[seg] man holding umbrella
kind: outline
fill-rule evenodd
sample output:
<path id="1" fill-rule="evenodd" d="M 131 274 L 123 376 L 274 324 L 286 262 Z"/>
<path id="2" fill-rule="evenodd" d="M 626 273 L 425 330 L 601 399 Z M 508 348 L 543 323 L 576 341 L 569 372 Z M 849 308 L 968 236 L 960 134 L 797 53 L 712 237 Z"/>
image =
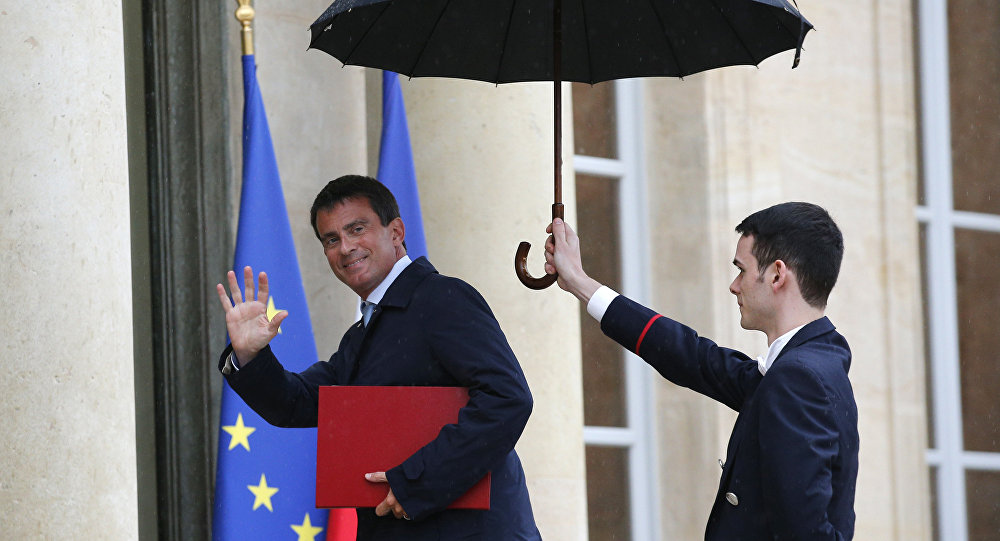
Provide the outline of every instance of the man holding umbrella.
<path id="1" fill-rule="evenodd" d="M 666 378 L 720 402 L 739 412 L 728 446 L 719 487 L 706 530 L 706 540 L 848 540 L 853 537 L 855 518 L 853 506 L 858 468 L 857 408 L 848 374 L 851 358 L 848 344 L 824 315 L 828 295 L 836 281 L 843 253 L 842 235 L 826 210 L 808 203 L 782 203 L 750 215 L 735 228 L 741 234 L 733 263 L 739 271 L 729 288 L 738 300 L 742 328 L 766 333 L 770 349 L 757 360 L 698 336 L 694 330 L 658 314 L 618 294 L 589 277 L 582 268 L 579 239 L 570 227 L 557 218 L 546 230 L 552 234 L 546 242 L 546 273 L 558 273 L 558 285 L 587 304 L 588 312 L 600 322 L 602 332 L 642 358 Z"/>

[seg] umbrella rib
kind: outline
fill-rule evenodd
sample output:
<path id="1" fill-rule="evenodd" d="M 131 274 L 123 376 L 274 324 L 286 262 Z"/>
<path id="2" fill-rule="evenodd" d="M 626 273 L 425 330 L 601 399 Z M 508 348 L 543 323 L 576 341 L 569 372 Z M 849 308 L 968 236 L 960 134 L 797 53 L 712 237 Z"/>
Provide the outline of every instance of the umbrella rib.
<path id="1" fill-rule="evenodd" d="M 680 59 L 677 54 L 674 46 L 671 40 L 661 13 L 660 12 L 654 0 L 649 0 L 649 5 L 655 14 L 671 56 L 678 68 L 680 77 L 684 77 L 686 75 L 686 71 L 682 67 Z"/>
<path id="2" fill-rule="evenodd" d="M 591 54 L 589 30 L 586 6 L 586 2 L 584 0 L 580 0 L 580 6 L 582 14 L 583 24 L 583 34 L 586 51 L 586 57 L 588 60 L 588 67 L 589 73 L 588 80 L 589 84 L 593 85 L 595 80 L 593 63 L 594 59 Z"/>
<path id="3" fill-rule="evenodd" d="M 803 43 L 805 36 L 809 29 L 806 26 L 806 22 L 804 17 L 798 9 L 797 3 L 795 3 L 795 13 L 798 17 L 799 21 L 799 33 L 797 35 L 789 29 L 777 15 L 775 17 L 779 26 L 785 30 L 792 38 L 796 40 L 796 50 L 793 62 L 793 69 L 798 66 Z"/>
<path id="4" fill-rule="evenodd" d="M 388 8 L 391 3 L 385 3 L 375 18 L 365 31 L 365 32 L 352 49 L 343 62 L 345 65 L 349 65 L 354 52 L 358 50 L 378 21 Z M 336 16 L 339 17 L 340 13 Z"/>
<path id="5" fill-rule="evenodd" d="M 418 53 L 414 62 L 410 69 L 410 76 L 414 76 L 415 70 L 417 66 L 420 62 L 424 53 L 437 29 L 444 14 L 451 2 L 451 0 L 447 0 L 444 6 L 439 12 L 437 19 L 436 19 L 432 28 L 423 44 L 419 53 Z"/>
<path id="6" fill-rule="evenodd" d="M 505 30 L 504 37 L 501 44 L 500 56 L 495 73 L 494 80 L 496 84 L 500 84 L 500 75 L 502 71 L 504 61 L 506 56 L 507 44 L 509 41 L 517 0 L 513 0 L 510 7 L 507 26 Z"/>
<path id="7" fill-rule="evenodd" d="M 753 61 L 753 65 L 756 66 L 764 59 L 758 60 L 730 20 L 723 10 L 719 6 L 717 0 L 712 0 L 712 4 L 720 14 L 733 33 L 737 38 L 748 55 Z"/>
<path id="8" fill-rule="evenodd" d="M 801 34 L 801 32 L 797 34 L 790 29 L 782 21 L 776 14 L 774 19 L 776 19 L 780 27 L 784 29 L 792 38 L 798 40 Z M 800 21 L 800 25 L 804 23 L 804 16 L 797 9 L 795 14 Z M 799 29 L 801 30 L 801 25 Z"/>

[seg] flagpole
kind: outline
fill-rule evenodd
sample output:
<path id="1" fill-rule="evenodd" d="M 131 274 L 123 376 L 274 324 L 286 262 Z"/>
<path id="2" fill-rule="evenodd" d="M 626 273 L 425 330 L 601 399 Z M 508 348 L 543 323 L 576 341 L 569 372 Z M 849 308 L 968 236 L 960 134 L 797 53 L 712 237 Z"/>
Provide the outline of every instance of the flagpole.
<path id="1" fill-rule="evenodd" d="M 236 0 L 239 5 L 235 12 L 235 16 L 242 26 L 241 32 L 242 40 L 242 55 L 250 55 L 254 54 L 252 28 L 251 24 L 255 15 L 255 11 L 250 4 L 251 0 Z"/>

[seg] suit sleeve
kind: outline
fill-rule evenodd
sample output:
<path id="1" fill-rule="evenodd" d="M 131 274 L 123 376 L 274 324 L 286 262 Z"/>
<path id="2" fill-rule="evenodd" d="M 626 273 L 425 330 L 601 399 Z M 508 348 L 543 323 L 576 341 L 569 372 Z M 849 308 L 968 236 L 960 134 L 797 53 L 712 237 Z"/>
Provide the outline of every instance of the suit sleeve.
<path id="1" fill-rule="evenodd" d="M 608 308 L 601 322 L 601 329 L 609 337 L 640 357 L 667 379 L 676 384 L 693 390 L 739 411 L 747 397 L 754 391 L 761 378 L 757 363 L 741 352 L 718 346 L 715 342 L 699 336 L 693 329 L 663 316 L 619 294 Z"/>
<path id="2" fill-rule="evenodd" d="M 821 379 L 806 363 L 789 359 L 770 371 L 760 388 L 760 432 L 761 478 L 771 480 L 772 486 L 763 488 L 764 508 L 769 522 L 780 539 L 801 540 L 838 540 L 843 538 L 830 521 L 827 513 L 833 494 L 833 467 L 839 453 L 838 432 L 832 416 L 834 409 Z"/>
<path id="3" fill-rule="evenodd" d="M 230 386 L 255 412 L 272 425 L 282 427 L 317 427 L 318 407 L 318 386 L 336 384 L 337 378 L 334 370 L 335 362 L 317 362 L 301 373 L 295 373 L 285 370 L 268 345 L 250 362 L 237 371 L 225 376 Z M 219 367 L 220 371 L 233 348 L 229 344 L 220 357 Z"/>
<path id="4" fill-rule="evenodd" d="M 435 358 L 461 385 L 469 388 L 470 401 L 459 413 L 458 423 L 444 426 L 436 438 L 387 474 L 393 493 L 410 516 L 418 520 L 443 509 L 490 471 L 502 465 L 517 442 L 531 413 L 533 402 L 522 370 L 487 303 L 472 287 L 458 280 L 449 280 L 446 287 L 438 287 L 433 294 L 435 309 L 447 311 L 447 317 L 420 318 Z"/>

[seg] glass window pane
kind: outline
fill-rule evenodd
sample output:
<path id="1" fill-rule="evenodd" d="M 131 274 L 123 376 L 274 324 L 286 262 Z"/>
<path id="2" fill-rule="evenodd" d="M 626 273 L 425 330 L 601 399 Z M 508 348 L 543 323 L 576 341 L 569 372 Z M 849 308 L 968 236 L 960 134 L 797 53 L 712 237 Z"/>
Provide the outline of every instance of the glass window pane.
<path id="1" fill-rule="evenodd" d="M 969 541 L 994 541 L 1000 538 L 1000 472 L 992 471 L 966 471 L 966 478 L 967 508 Z"/>
<path id="2" fill-rule="evenodd" d="M 619 244 L 620 217 L 618 188 L 621 182 L 617 179 L 576 174 L 577 225 L 576 229 L 581 239 L 581 257 L 588 274 L 603 284 L 620 292 L 622 283 L 621 270 L 621 256 Z"/>
<path id="3" fill-rule="evenodd" d="M 577 175 L 576 180 L 577 210 L 577 230 L 581 240 L 581 254 L 584 267 L 590 275 L 600 282 L 617 291 L 621 291 L 620 252 L 618 242 L 619 227 L 618 180 L 582 175 Z M 604 336 L 598 324 L 587 312 L 585 306 L 581 305 L 580 310 L 582 342 L 584 422 L 588 426 L 626 426 L 624 367 L 624 354 L 622 348 Z"/>
<path id="4" fill-rule="evenodd" d="M 628 486 L 629 471 L 628 450 L 624 448 L 586 446 L 586 457 L 589 539 L 597 541 L 630 540 L 630 500 Z"/>
<path id="5" fill-rule="evenodd" d="M 1000 335 L 997 326 L 1000 315 L 997 302 L 1000 297 L 1000 282 L 997 278 L 995 270 L 1000 263 L 1000 234 L 966 230 L 955 230 L 957 304 L 958 314 L 963 426 L 965 449 L 975 451 L 1000 452 L 1000 390 Z"/>
<path id="6" fill-rule="evenodd" d="M 922 301 L 924 329 L 923 338 L 924 344 L 925 390 L 926 398 L 925 402 L 926 410 L 926 426 L 929 448 L 936 448 L 934 424 L 934 403 L 933 399 L 934 385 L 931 361 L 931 314 L 929 308 L 929 289 L 928 285 L 929 263 L 927 252 L 927 224 L 919 224 L 919 243 L 921 267 Z"/>
<path id="7" fill-rule="evenodd" d="M 581 315 L 581 326 L 583 357 L 583 378 L 584 424 L 588 426 L 603 426 L 626 427 L 626 418 L 624 383 L 624 359 L 620 348 L 616 343 L 605 337 L 598 324 L 584 309 Z"/>
<path id="8" fill-rule="evenodd" d="M 997 176 L 1000 165 L 1000 94 L 997 89 L 1000 84 L 1000 9 L 1000 3 L 995 0 L 949 0 L 947 4 L 949 23 L 949 51 L 954 205 L 957 210 L 1000 213 L 1000 180 Z"/>
<path id="9" fill-rule="evenodd" d="M 591 86 L 583 83 L 572 83 L 573 119 L 575 154 L 616 159 L 617 153 L 615 94 L 614 82 L 610 81 Z"/>

